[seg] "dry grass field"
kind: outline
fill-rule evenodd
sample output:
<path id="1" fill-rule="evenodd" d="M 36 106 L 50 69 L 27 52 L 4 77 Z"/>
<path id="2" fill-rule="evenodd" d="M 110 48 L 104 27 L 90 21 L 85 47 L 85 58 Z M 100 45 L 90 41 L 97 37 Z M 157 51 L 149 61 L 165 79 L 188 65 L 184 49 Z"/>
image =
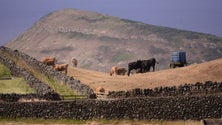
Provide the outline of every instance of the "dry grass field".
<path id="1" fill-rule="evenodd" d="M 83 83 L 89 85 L 94 91 L 97 87 L 101 87 L 105 88 L 106 92 L 110 91 L 131 90 L 129 89 L 140 88 L 153 88 L 163 86 L 176 86 L 187 83 L 192 83 L 210 81 L 214 81 L 221 82 L 222 80 L 222 59 L 218 59 L 216 60 L 199 64 L 194 64 L 181 68 L 170 69 L 157 71 L 155 72 L 151 72 L 140 74 L 135 74 L 130 76 L 124 75 L 126 76 L 110 76 L 108 72 L 107 73 L 94 71 L 71 67 L 68 70 L 68 74 L 69 76 L 73 76 L 74 78 L 79 80 Z M 158 63 L 157 66 L 158 68 Z"/>

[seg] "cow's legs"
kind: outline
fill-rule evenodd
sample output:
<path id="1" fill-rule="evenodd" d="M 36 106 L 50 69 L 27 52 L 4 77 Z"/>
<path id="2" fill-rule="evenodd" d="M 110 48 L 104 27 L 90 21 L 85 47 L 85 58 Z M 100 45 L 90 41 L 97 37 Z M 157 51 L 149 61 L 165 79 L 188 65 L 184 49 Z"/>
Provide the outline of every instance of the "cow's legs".
<path id="1" fill-rule="evenodd" d="M 139 72 L 142 73 L 143 73 L 143 68 L 141 67 Z"/>
<path id="2" fill-rule="evenodd" d="M 127 75 L 129 76 L 131 71 L 131 69 L 128 69 L 128 71 Z"/>

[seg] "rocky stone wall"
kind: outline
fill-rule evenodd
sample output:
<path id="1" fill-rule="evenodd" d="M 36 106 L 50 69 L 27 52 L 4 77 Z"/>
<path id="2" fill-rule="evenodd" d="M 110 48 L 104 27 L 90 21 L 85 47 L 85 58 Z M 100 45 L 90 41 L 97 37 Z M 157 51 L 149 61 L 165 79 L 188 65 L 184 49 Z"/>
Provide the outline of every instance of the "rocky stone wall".
<path id="1" fill-rule="evenodd" d="M 143 89 L 137 88 L 132 90 L 126 91 L 113 91 L 108 93 L 108 98 L 124 98 L 143 97 L 157 97 L 178 96 L 197 95 L 206 95 L 211 94 L 222 93 L 222 82 L 218 82 L 206 81 L 207 82 L 203 83 L 198 82 L 194 84 L 187 84 L 178 86 L 168 87 L 159 87 L 152 89 Z"/>
<path id="2" fill-rule="evenodd" d="M 44 64 L 38 60 L 34 58 L 33 58 L 26 54 L 18 51 L 19 50 L 12 50 L 9 48 L 2 46 L 0 47 L 0 51 L 1 51 L 9 55 L 13 58 L 23 60 L 30 66 L 36 70 L 37 71 L 57 81 L 58 82 L 68 85 L 75 91 L 79 94 L 82 95 L 86 95 L 90 98 L 95 98 L 95 95 L 93 91 L 90 87 L 86 85 L 81 83 L 80 81 L 75 79 L 72 77 L 65 75 L 65 74 L 58 71 L 56 71 L 50 66 L 48 66 Z M 2 63 L 8 67 L 11 70 L 12 74 L 16 76 L 22 72 L 23 71 L 19 70 L 23 68 L 14 68 L 17 67 L 15 63 L 13 61 L 13 64 L 7 62 L 9 59 L 11 63 L 12 62 L 12 61 L 5 56 L 6 59 L 7 61 L 4 61 L 5 59 L 0 59 Z M 34 82 L 33 85 L 35 85 Z M 0 54 L 3 55 L 5 54 Z M 19 75 L 22 76 L 24 75 Z"/>
<path id="3" fill-rule="evenodd" d="M 13 93 L 11 94 L 0 94 L 0 102 L 17 102 L 22 99 L 25 100 L 33 100 L 35 99 L 49 101 L 53 101 L 57 100 L 55 101 L 61 100 L 59 95 L 56 93 L 49 93 L 42 95 L 44 94 L 17 94 Z"/>
<path id="4" fill-rule="evenodd" d="M 66 118 L 71 119 L 125 119 L 145 119 L 152 120 L 150 119 L 173 120 L 186 120 L 188 119 L 197 120 L 215 118 L 222 118 L 222 95 L 207 95 L 205 96 L 188 96 L 178 97 L 140 98 L 121 99 L 107 100 L 96 100 L 88 99 L 72 101 L 63 101 L 41 102 L 31 102 L 27 103 L 23 102 L 15 103 L 0 103 L 0 117 L 9 118 L 40 118 L 47 119 L 45 118 L 58 119 Z"/>

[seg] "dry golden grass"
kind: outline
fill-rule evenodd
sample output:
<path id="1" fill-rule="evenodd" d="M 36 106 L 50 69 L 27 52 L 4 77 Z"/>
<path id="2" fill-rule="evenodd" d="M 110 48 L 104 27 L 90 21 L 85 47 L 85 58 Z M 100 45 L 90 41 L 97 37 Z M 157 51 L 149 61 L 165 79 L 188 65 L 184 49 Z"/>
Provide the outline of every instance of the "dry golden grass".
<path id="1" fill-rule="evenodd" d="M 124 75 L 126 76 L 115 76 L 117 77 L 110 76 L 108 72 L 107 73 L 94 71 L 71 67 L 69 67 L 68 72 L 68 76 L 72 76 L 76 79 L 80 80 L 83 83 L 88 85 L 94 90 L 98 87 L 104 87 L 106 91 L 106 93 L 109 91 L 113 91 L 128 90 L 136 88 L 152 88 L 162 86 L 176 86 L 187 83 L 192 83 L 209 81 L 213 81 L 222 82 L 222 59 L 218 59 L 216 60 L 200 64 L 194 64 L 181 68 L 171 69 L 145 73 L 141 74 L 135 74 L 130 76 Z"/>

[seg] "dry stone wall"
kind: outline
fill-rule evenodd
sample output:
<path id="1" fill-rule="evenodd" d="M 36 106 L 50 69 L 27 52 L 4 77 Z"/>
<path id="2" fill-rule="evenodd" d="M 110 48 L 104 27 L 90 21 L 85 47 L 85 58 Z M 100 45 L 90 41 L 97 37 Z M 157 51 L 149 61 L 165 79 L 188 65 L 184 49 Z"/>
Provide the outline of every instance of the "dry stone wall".
<path id="1" fill-rule="evenodd" d="M 152 120 L 150 119 L 173 120 L 186 120 L 188 119 L 197 120 L 215 118 L 222 118 L 222 95 L 207 95 L 205 96 L 189 96 L 177 97 L 143 98 L 117 99 L 111 100 L 94 100 L 90 99 L 71 101 L 57 101 L 47 102 L 13 103 L 0 103 L 0 117 L 9 118 L 27 118 L 60 119 L 64 118 L 73 119 L 78 119 L 82 120 L 89 119 L 145 119 Z"/>
<path id="2" fill-rule="evenodd" d="M 203 83 L 198 82 L 194 84 L 187 84 L 178 86 L 168 87 L 159 87 L 152 89 L 143 89 L 137 88 L 132 90 L 124 91 L 113 91 L 108 93 L 108 98 L 124 98 L 143 97 L 161 97 L 174 96 L 178 96 L 197 95 L 206 95 L 211 94 L 222 93 L 222 82 L 218 82 L 206 81 L 207 82 Z"/>
<path id="3" fill-rule="evenodd" d="M 35 99 L 40 100 L 55 101 L 61 100 L 59 95 L 57 93 L 53 93 L 43 94 L 45 95 L 41 94 L 17 94 L 13 93 L 11 94 L 0 94 L 0 102 L 18 102 L 20 100 L 33 100 Z"/>
<path id="4" fill-rule="evenodd" d="M 94 98 L 96 97 L 92 89 L 88 86 L 84 84 L 83 84 L 78 80 L 77 80 L 72 77 L 65 75 L 65 74 L 58 71 L 56 71 L 51 67 L 44 64 L 38 60 L 34 58 L 33 58 L 26 54 L 18 51 L 19 50 L 12 50 L 9 48 L 2 46 L 1 45 L 0 50 L 3 52 L 9 55 L 13 58 L 24 60 L 26 63 L 37 71 L 57 81 L 70 86 L 71 88 L 79 94 L 82 95 L 86 95 L 90 98 Z M 6 59 L 1 59 L 3 64 L 7 66 L 12 72 L 12 74 L 16 76 L 22 72 L 23 71 L 20 71 L 25 69 L 19 68 L 15 68 L 17 67 L 15 63 L 13 61 L 13 65 L 12 63 L 8 63 L 9 59 L 5 56 Z M 35 84 L 37 81 L 33 83 L 34 86 Z M 11 59 L 10 62 L 12 62 Z M 20 75 L 23 76 L 23 75 L 24 74 Z M 1 55 L 3 55 L 2 53 Z M 30 73 L 29 75 L 31 75 Z"/>

